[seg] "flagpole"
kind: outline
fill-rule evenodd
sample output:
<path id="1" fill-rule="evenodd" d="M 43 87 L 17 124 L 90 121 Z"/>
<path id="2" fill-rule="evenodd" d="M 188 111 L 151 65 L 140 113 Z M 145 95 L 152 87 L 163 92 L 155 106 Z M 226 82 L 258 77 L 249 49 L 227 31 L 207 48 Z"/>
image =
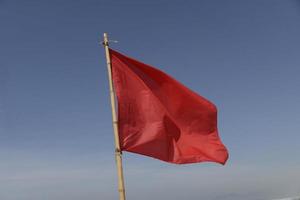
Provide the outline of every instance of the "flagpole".
<path id="1" fill-rule="evenodd" d="M 116 106 L 115 96 L 112 79 L 111 62 L 109 50 L 109 42 L 107 33 L 104 33 L 104 39 L 103 44 L 105 49 L 106 59 L 108 74 L 109 81 L 110 97 L 111 102 L 112 118 L 114 135 L 115 149 L 115 158 L 117 167 L 118 181 L 119 199 L 122 200 L 126 200 L 125 193 L 124 180 L 122 162 L 122 152 L 120 148 L 119 136 L 118 129 L 118 123 L 116 113 Z"/>

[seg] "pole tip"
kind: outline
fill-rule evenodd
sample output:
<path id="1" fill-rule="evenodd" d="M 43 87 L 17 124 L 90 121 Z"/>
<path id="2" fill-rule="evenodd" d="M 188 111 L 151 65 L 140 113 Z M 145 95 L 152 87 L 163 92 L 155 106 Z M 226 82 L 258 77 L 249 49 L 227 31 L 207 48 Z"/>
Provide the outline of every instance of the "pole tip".
<path id="1" fill-rule="evenodd" d="M 102 44 L 105 46 L 109 46 L 108 38 L 107 33 L 103 33 L 104 39 Z"/>

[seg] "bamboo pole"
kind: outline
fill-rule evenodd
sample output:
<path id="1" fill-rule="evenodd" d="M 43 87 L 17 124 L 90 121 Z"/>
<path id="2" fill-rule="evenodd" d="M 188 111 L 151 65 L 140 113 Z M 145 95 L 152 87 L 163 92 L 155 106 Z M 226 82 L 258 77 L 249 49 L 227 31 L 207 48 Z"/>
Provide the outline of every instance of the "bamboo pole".
<path id="1" fill-rule="evenodd" d="M 124 179 L 123 175 L 122 158 L 122 152 L 120 148 L 119 136 L 118 129 L 118 123 L 116 113 L 116 104 L 114 91 L 112 79 L 111 62 L 109 51 L 109 42 L 107 33 L 104 33 L 104 40 L 103 44 L 105 49 L 106 58 L 108 74 L 109 82 L 110 95 L 111 105 L 112 114 L 113 128 L 114 133 L 115 151 L 115 156 L 117 168 L 118 180 L 119 200 L 126 200 L 125 194 Z"/>

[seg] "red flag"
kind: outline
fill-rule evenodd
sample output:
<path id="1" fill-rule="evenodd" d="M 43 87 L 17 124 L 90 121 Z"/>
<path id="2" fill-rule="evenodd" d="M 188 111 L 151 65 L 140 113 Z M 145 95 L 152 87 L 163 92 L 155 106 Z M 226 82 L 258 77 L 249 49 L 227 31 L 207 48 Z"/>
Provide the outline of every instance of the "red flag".
<path id="1" fill-rule="evenodd" d="M 150 66 L 128 57 L 110 49 L 110 53 L 112 65 L 112 76 L 118 102 L 118 121 L 119 135 L 121 150 L 141 154 L 172 163 L 182 164 L 209 161 L 225 164 L 228 157 L 228 152 L 218 136 L 217 123 L 217 107 L 209 101 L 195 93 L 165 73 Z"/>

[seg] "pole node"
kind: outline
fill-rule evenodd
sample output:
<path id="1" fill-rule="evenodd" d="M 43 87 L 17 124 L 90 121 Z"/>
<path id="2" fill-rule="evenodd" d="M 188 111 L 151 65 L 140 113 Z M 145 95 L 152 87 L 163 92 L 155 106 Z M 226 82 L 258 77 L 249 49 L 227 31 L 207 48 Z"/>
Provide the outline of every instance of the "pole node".
<path id="1" fill-rule="evenodd" d="M 102 44 L 104 46 L 109 46 L 109 42 L 107 41 L 103 41 Z"/>
<path id="2" fill-rule="evenodd" d="M 121 150 L 117 148 L 116 150 L 115 148 L 115 153 L 117 154 L 122 155 L 122 151 Z"/>
<path id="3" fill-rule="evenodd" d="M 107 41 L 103 41 L 100 43 L 104 46 L 109 46 L 109 43 L 118 43 L 118 41 L 116 40 L 109 40 Z"/>

